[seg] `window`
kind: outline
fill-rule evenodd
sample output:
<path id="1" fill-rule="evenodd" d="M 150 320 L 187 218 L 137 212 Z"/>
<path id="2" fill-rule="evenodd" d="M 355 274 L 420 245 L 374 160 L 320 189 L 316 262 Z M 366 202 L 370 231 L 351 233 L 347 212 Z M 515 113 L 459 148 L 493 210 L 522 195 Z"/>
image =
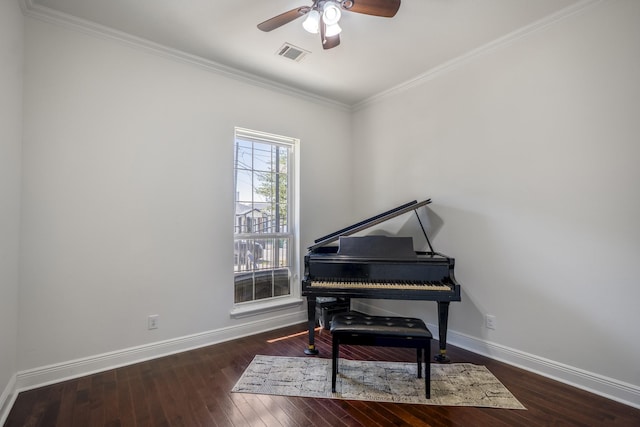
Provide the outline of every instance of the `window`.
<path id="1" fill-rule="evenodd" d="M 294 171 L 296 140 L 290 138 L 237 128 L 235 134 L 234 167 L 235 208 L 234 231 L 234 302 L 238 304 L 292 295 L 291 281 L 294 276 L 296 261 L 294 226 L 295 212 Z"/>

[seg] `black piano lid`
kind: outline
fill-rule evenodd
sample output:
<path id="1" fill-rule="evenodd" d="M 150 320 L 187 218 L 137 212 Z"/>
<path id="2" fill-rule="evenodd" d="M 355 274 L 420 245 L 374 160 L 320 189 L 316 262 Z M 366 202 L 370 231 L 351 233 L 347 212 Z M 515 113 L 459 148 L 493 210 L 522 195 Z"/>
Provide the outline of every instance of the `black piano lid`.
<path id="1" fill-rule="evenodd" d="M 315 240 L 315 244 L 309 247 L 308 250 L 312 251 L 317 248 L 324 246 L 337 240 L 342 236 L 348 236 L 406 213 L 431 203 L 431 199 L 427 199 L 418 203 L 416 200 L 406 203 L 395 208 L 372 217 L 337 231 Z M 427 237 L 425 231 L 425 237 Z"/>

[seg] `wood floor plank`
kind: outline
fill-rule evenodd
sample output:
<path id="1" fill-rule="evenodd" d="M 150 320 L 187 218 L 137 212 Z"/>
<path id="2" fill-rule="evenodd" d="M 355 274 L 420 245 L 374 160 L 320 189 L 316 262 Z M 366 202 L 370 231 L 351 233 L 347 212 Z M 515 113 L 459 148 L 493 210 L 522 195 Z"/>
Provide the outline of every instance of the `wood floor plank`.
<path id="1" fill-rule="evenodd" d="M 449 346 L 449 355 L 454 362 L 485 365 L 528 409 L 524 411 L 466 407 L 453 407 L 259 395 L 231 393 L 232 387 L 257 354 L 303 357 L 303 351 L 307 346 L 306 325 L 300 324 L 91 375 L 31 390 L 20 392 L 3 427 L 47 426 L 74 427 L 112 426 L 125 427 L 192 426 L 197 427 L 296 426 L 346 426 L 353 427 L 390 426 L 435 427 L 468 426 L 535 426 L 546 425 L 640 427 L 640 410 L 598 396 L 456 347 Z M 340 356 L 354 360 L 415 361 L 415 353 L 412 349 L 344 346 Z M 323 331 L 316 335 L 316 346 L 320 352 L 319 357 L 329 358 L 331 354 L 331 334 Z M 431 351 L 436 355 L 438 343 L 434 340 Z"/>
<path id="2" fill-rule="evenodd" d="M 254 397 L 261 402 L 265 409 L 267 410 L 277 419 L 278 423 L 284 427 L 292 427 L 296 425 L 294 421 L 287 413 L 278 403 L 276 397 L 267 395 L 260 395 L 258 394 Z"/>

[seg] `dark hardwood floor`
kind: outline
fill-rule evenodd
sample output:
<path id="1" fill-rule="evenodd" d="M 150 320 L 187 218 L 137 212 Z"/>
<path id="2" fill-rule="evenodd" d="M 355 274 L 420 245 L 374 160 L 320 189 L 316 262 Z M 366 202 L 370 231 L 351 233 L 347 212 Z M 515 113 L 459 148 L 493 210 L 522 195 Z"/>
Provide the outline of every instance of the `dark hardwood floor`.
<path id="1" fill-rule="evenodd" d="M 598 396 L 449 345 L 449 354 L 453 362 L 465 362 L 485 365 L 526 406 L 528 410 L 512 410 L 381 403 L 327 399 L 299 398 L 231 393 L 232 387 L 256 354 L 291 356 L 302 356 L 308 342 L 303 324 L 132 365 L 20 393 L 5 423 L 5 427 L 42 426 L 361 426 L 634 426 L 640 426 L 640 410 Z M 341 356 L 354 359 L 413 361 L 415 356 L 413 349 L 397 349 L 343 346 Z M 316 338 L 321 357 L 330 357 L 331 334 L 325 331 Z M 433 350 L 436 355 L 437 341 L 433 341 Z"/>

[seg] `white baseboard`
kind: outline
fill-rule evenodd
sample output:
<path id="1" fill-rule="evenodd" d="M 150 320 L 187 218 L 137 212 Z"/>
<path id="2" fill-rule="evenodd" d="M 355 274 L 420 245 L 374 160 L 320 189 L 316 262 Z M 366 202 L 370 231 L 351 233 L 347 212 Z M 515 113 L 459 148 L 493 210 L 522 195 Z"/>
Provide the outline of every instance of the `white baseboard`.
<path id="1" fill-rule="evenodd" d="M 454 331 L 447 330 L 447 343 L 458 347 L 523 369 L 627 405 L 640 409 L 640 387 L 624 382 L 597 374 L 541 357 Z M 403 315 L 378 308 L 362 301 L 352 301 L 353 308 L 368 313 L 376 315 L 401 316 Z M 437 338 L 439 329 L 437 324 L 427 324 L 433 335 Z"/>
<path id="2" fill-rule="evenodd" d="M 265 320 L 245 323 L 238 325 L 139 346 L 102 354 L 22 371 L 15 374 L 3 393 L 0 400 L 0 424 L 2 426 L 19 392 L 107 370 L 198 348 L 264 332 L 271 330 L 305 322 L 307 319 L 306 310 L 297 313 L 275 316 Z"/>
<path id="3" fill-rule="evenodd" d="M 17 394 L 15 385 L 16 383 L 16 375 L 14 374 L 9 381 L 9 382 L 0 396 L 0 426 L 3 426 L 9 413 L 12 406 L 15 401 Z"/>
<path id="4" fill-rule="evenodd" d="M 640 409 L 640 387 L 564 364 L 487 341 L 452 331 L 448 331 L 447 342 L 453 345 L 526 370 L 590 392 L 621 403 Z M 437 325 L 429 325 L 429 327 L 437 331 Z"/>

